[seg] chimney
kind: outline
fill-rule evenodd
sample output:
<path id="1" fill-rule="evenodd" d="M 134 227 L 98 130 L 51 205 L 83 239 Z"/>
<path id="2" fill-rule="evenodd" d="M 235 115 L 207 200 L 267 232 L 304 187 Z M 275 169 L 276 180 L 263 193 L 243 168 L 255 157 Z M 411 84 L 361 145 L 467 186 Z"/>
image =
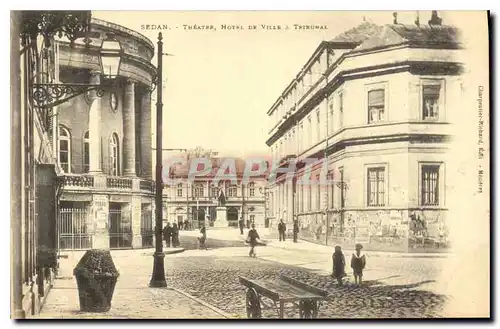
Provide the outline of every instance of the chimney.
<path id="1" fill-rule="evenodd" d="M 397 17 L 397 12 L 393 12 L 393 18 L 394 16 L 393 23 L 394 24 L 398 24 Z"/>
<path id="2" fill-rule="evenodd" d="M 439 17 L 437 11 L 433 9 L 431 18 L 428 22 L 429 25 L 432 26 L 440 26 L 442 22 L 442 18 Z"/>

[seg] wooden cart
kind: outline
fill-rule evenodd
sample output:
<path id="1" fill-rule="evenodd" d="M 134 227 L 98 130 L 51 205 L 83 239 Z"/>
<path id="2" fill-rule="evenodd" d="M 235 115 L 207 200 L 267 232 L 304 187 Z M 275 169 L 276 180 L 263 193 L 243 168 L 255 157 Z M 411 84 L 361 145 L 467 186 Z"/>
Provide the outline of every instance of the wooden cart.
<path id="1" fill-rule="evenodd" d="M 280 319 L 284 318 L 284 313 L 285 307 L 288 309 L 299 310 L 300 318 L 305 319 L 317 318 L 318 314 L 319 304 L 327 297 L 327 291 L 312 286 L 292 278 L 285 275 L 280 275 L 279 279 L 254 280 L 239 276 L 239 282 L 247 288 L 246 293 L 246 309 L 248 318 L 261 318 L 261 309 L 275 309 Z"/>

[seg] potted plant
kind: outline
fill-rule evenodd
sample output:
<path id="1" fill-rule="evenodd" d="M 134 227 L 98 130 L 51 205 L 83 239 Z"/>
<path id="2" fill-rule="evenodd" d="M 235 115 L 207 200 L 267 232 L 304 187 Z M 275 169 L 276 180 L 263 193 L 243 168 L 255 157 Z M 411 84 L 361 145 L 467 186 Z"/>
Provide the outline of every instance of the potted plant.
<path id="1" fill-rule="evenodd" d="M 76 278 L 79 294 L 80 306 L 80 310 L 86 312 L 107 312 L 111 307 L 111 302 L 115 287 L 119 274 L 114 264 L 109 250 L 91 249 L 86 252 L 77 265 L 73 272 Z"/>

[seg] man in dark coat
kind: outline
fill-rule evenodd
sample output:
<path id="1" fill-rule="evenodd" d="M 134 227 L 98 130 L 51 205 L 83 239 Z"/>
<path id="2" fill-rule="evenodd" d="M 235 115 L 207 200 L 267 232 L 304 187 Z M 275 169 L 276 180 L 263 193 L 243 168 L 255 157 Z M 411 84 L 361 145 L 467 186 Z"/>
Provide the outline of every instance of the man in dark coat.
<path id="1" fill-rule="evenodd" d="M 260 239 L 259 235 L 255 228 L 255 224 L 253 224 L 252 223 L 251 228 L 248 233 L 247 241 L 249 244 L 251 248 L 250 247 L 249 256 L 252 257 L 256 257 L 255 248 L 258 245 L 257 240 Z"/>
<path id="2" fill-rule="evenodd" d="M 299 228 L 298 220 L 296 219 L 295 218 L 293 225 L 293 242 L 296 243 L 298 242 L 298 238 Z"/>
<path id="3" fill-rule="evenodd" d="M 243 235 L 244 233 L 244 222 L 243 218 L 240 218 L 239 223 L 238 221 L 240 231 L 240 235 Z"/>
<path id="4" fill-rule="evenodd" d="M 283 219 L 281 219 L 279 225 L 278 223 L 279 240 L 280 241 L 285 241 L 285 237 L 286 227 L 285 222 L 284 224 Z"/>
<path id="5" fill-rule="evenodd" d="M 169 222 L 163 229 L 163 237 L 165 241 L 167 249 L 168 248 L 169 248 L 171 243 L 172 229 Z"/>

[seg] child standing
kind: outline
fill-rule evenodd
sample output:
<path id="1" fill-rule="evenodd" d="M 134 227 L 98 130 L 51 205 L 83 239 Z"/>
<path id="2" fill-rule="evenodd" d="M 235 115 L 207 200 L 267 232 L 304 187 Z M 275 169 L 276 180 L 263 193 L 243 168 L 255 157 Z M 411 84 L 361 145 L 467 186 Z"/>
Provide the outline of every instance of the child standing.
<path id="1" fill-rule="evenodd" d="M 351 267 L 353 270 L 354 277 L 355 281 L 355 283 L 361 285 L 362 283 L 363 269 L 365 268 L 366 262 L 366 258 L 364 254 L 360 251 L 364 248 L 361 244 L 356 244 L 355 247 L 355 251 L 352 256 L 351 261 Z"/>
<path id="2" fill-rule="evenodd" d="M 332 276 L 337 279 L 338 285 L 338 286 L 342 286 L 342 283 L 343 285 L 342 279 L 345 275 L 345 259 L 344 255 L 340 246 L 336 246 L 334 252 L 332 256 L 333 264 L 333 272 Z"/>

